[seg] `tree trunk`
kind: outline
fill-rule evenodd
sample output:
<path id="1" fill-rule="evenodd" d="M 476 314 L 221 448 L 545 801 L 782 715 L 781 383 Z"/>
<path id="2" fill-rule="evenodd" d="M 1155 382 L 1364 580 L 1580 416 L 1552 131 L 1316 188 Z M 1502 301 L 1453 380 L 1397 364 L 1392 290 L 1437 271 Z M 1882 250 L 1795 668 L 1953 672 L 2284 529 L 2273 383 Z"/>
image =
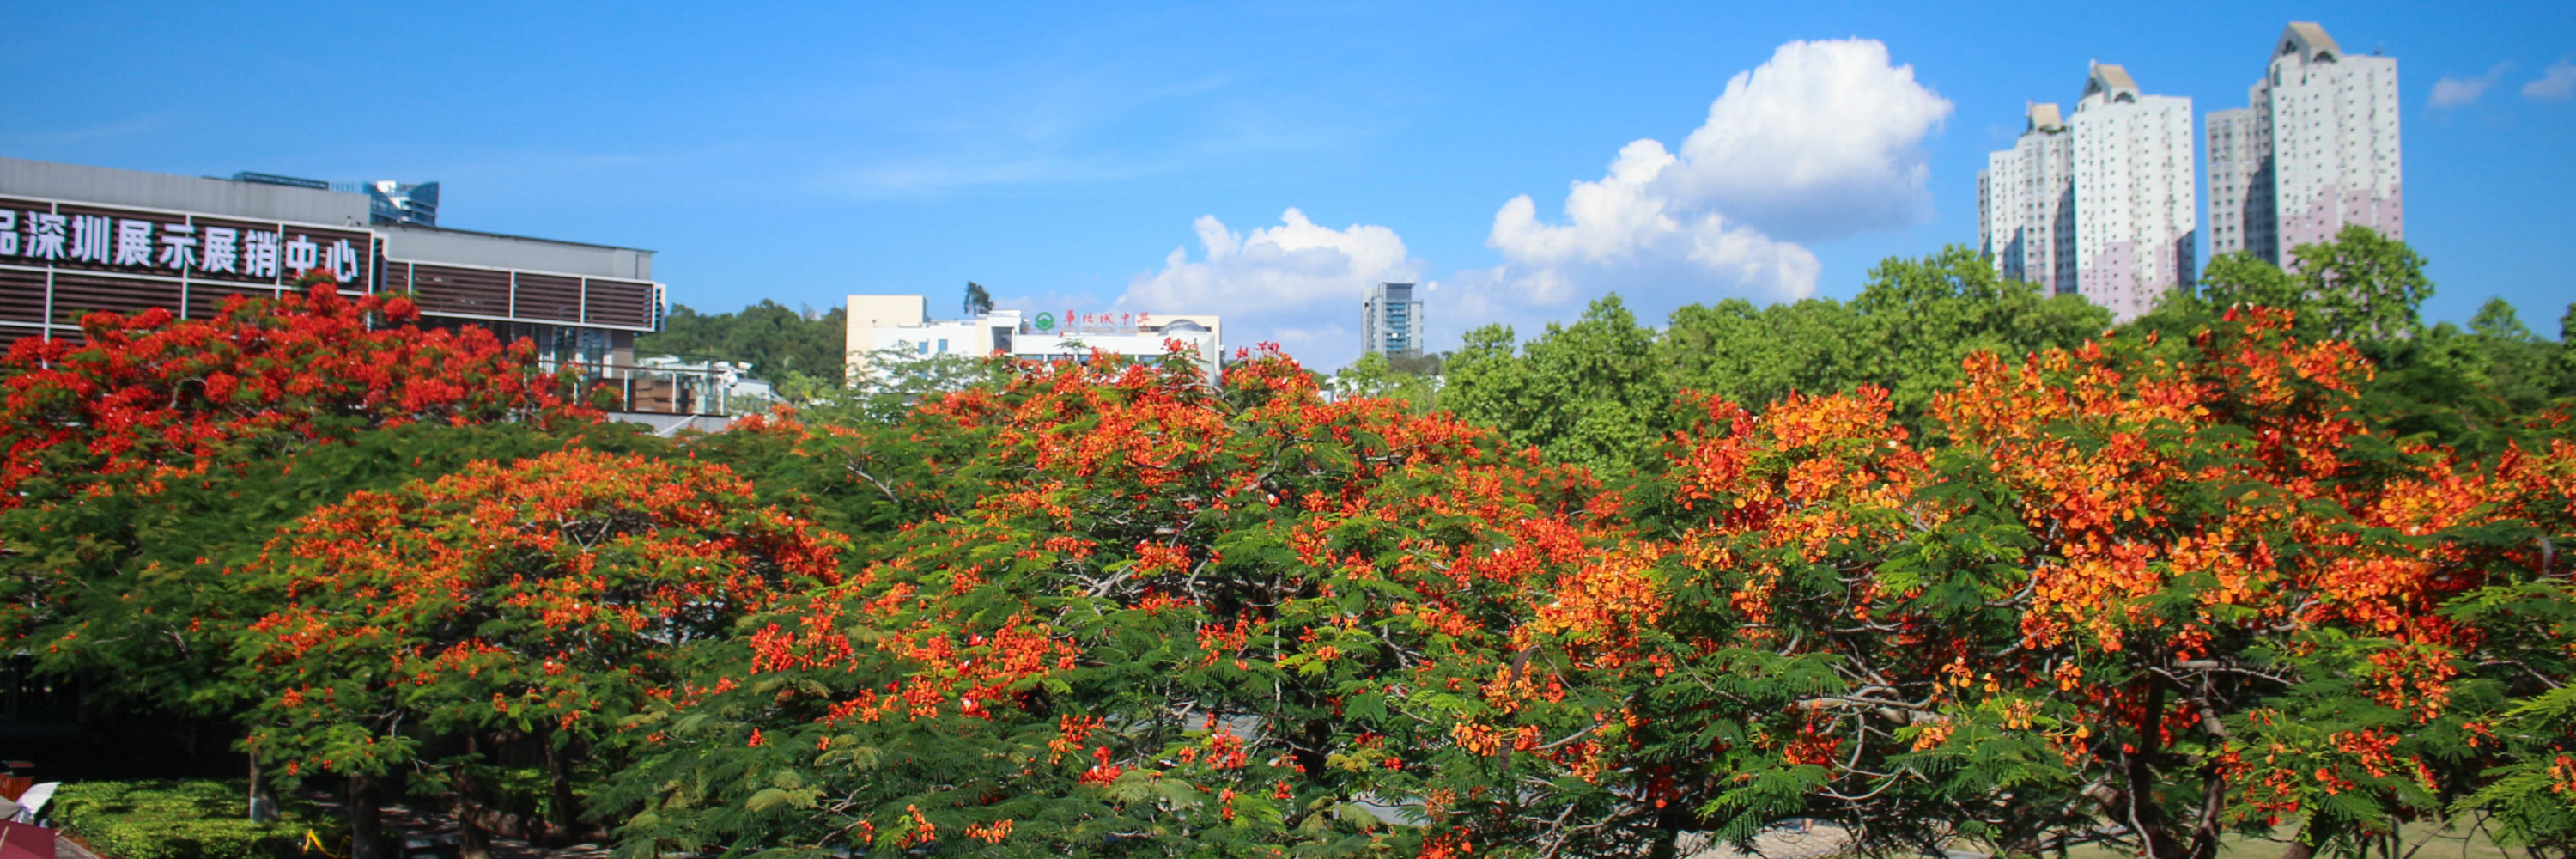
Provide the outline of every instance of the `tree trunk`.
<path id="1" fill-rule="evenodd" d="M 263 773 L 255 751 L 249 756 L 248 773 L 248 787 L 246 799 L 246 809 L 248 820 L 256 824 L 278 820 L 277 804 L 272 786 L 261 777 Z"/>
<path id="2" fill-rule="evenodd" d="M 571 775 L 573 751 L 570 747 L 573 738 L 558 735 L 545 742 L 544 764 L 550 788 L 549 828 L 567 839 L 573 837 L 579 815 L 572 787 Z"/>
<path id="3" fill-rule="evenodd" d="M 480 813 L 485 805 L 482 786 L 476 772 L 482 757 L 480 731 L 468 731 L 465 736 L 465 761 L 459 765 L 455 781 L 455 815 L 462 859 L 491 859 L 491 833 L 483 826 Z"/>
<path id="4" fill-rule="evenodd" d="M 1666 827 L 1656 831 L 1650 848 L 1649 859 L 1676 859 L 1678 834 L 1674 828 Z"/>
<path id="5" fill-rule="evenodd" d="M 348 811 L 351 824 L 351 859 L 396 859 L 394 846 L 384 833 L 381 816 L 383 800 L 380 782 L 374 777 L 352 775 L 348 781 Z"/>
<path id="6" fill-rule="evenodd" d="M 2162 720 L 2166 696 L 2163 684 L 2149 681 L 2148 699 L 2134 728 L 2136 735 L 2135 752 L 2125 757 L 2127 821 L 2136 829 L 2145 856 L 2151 859 L 2187 859 L 2187 846 L 2175 842 L 2154 793 L 2160 780 L 2153 768 L 2153 760 L 2161 754 Z"/>

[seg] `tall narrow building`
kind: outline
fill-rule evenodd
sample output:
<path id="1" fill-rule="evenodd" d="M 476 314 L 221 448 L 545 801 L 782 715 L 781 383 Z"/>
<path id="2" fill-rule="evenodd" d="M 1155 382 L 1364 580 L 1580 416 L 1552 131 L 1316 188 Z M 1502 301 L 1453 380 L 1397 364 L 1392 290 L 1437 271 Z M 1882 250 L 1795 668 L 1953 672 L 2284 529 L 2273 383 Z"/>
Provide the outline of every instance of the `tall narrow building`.
<path id="1" fill-rule="evenodd" d="M 2329 241 L 2345 225 L 2362 224 L 2393 238 L 2403 239 L 2402 179 L 2396 59 L 2387 56 L 2350 56 L 2315 22 L 2291 22 L 2275 42 L 2266 77 L 2249 88 L 2249 106 L 2210 114 L 2212 252 L 2245 251 L 2285 267 L 2298 246 Z"/>
<path id="2" fill-rule="evenodd" d="M 1364 303 L 1363 333 L 1364 351 L 1394 355 L 1419 355 L 1423 342 L 1422 303 L 1414 298 L 1412 283 L 1381 283 L 1372 287 Z"/>
<path id="3" fill-rule="evenodd" d="M 2124 321 L 2149 311 L 2166 291 L 2192 283 L 2196 273 L 2197 217 L 2196 158 L 2191 101 L 2183 97 L 2144 95 L 2122 66 L 2095 63 L 2072 118 L 2076 212 L 2075 262 L 2078 292 Z"/>
<path id="4" fill-rule="evenodd" d="M 2196 268 L 2197 202 L 2191 104 L 2188 98 L 2143 95 L 2122 66 L 2097 64 L 2090 68 L 2085 89 L 2070 118 L 2051 103 L 2030 106 L 2028 127 L 2011 150 L 1990 153 L 1988 168 L 1980 174 L 1980 245 L 2002 276 L 2038 284 L 2051 294 L 2080 294 L 2125 321 L 2149 310 L 2166 291 L 2192 282 Z"/>
<path id="5" fill-rule="evenodd" d="M 2033 103 L 2027 109 L 2028 125 L 2012 149 L 1990 153 L 1988 168 L 1980 173 L 1980 249 L 2003 277 L 2038 284 L 2051 294 L 2076 292 L 2073 162 L 2073 141 L 2056 103 Z"/>

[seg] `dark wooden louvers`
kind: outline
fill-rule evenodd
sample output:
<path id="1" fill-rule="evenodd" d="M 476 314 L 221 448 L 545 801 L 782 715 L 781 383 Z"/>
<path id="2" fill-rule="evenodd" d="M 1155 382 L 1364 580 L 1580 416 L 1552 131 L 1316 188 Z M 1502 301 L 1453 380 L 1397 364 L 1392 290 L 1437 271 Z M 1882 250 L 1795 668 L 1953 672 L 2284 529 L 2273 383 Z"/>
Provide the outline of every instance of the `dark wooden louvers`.
<path id="1" fill-rule="evenodd" d="M 131 314 L 155 307 L 167 309 L 177 308 L 180 304 L 181 286 L 177 282 L 124 278 L 59 271 L 55 274 L 53 321 L 77 324 L 82 316 L 90 312 L 103 311 Z"/>
<path id="2" fill-rule="evenodd" d="M 43 322 L 47 274 L 41 271 L 0 270 L 0 320 L 27 322 Z"/>
<path id="3" fill-rule="evenodd" d="M 654 321 L 654 289 L 651 283 L 608 280 L 593 278 L 586 280 L 587 299 L 584 323 L 637 327 L 651 327 Z"/>
<path id="4" fill-rule="evenodd" d="M 582 291 L 580 278 L 520 273 L 516 276 L 517 285 L 514 318 L 578 323 L 582 321 Z"/>
<path id="5" fill-rule="evenodd" d="M 511 316 L 511 293 L 510 274 L 506 272 L 427 265 L 411 265 L 409 275 L 414 299 L 423 313 L 447 313 L 498 318 Z"/>

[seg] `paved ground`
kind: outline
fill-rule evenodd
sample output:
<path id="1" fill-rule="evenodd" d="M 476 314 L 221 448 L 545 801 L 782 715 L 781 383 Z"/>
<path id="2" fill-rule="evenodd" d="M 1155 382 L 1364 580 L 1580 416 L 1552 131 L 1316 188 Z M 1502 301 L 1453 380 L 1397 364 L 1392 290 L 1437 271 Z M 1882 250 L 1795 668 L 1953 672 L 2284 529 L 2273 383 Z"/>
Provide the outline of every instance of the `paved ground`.
<path id="1" fill-rule="evenodd" d="M 55 841 L 57 859 L 100 859 L 97 855 L 86 849 L 79 843 L 68 837 L 58 834 Z"/>
<path id="2" fill-rule="evenodd" d="M 1851 844 L 1850 832 L 1834 824 L 1818 822 L 1811 824 L 1793 824 L 1767 830 L 1757 837 L 1754 845 L 1761 859 L 1823 859 L 1847 853 Z M 1715 843 L 1708 832 L 1683 833 L 1676 843 L 1676 854 L 1693 859 L 1756 859 L 1755 855 L 1739 851 L 1730 845 Z"/>

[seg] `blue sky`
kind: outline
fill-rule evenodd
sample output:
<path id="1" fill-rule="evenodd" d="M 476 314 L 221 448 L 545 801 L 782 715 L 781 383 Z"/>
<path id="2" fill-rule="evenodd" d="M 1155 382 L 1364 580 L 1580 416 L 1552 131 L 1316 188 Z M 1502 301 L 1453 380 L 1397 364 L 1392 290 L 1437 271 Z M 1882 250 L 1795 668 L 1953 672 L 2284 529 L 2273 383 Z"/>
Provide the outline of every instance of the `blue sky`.
<path id="1" fill-rule="evenodd" d="M 851 292 L 922 293 L 949 307 L 969 278 L 1026 308 L 1226 312 L 1231 342 L 1277 338 L 1314 365 L 1337 366 L 1356 352 L 1358 293 L 1371 278 L 1429 281 L 1435 349 L 1475 324 L 1501 320 L 1527 331 L 1616 289 L 1654 321 L 1679 303 L 1855 293 L 1876 260 L 1975 241 L 1975 175 L 1988 150 L 2009 146 L 2026 100 L 2073 102 L 2090 59 L 2124 63 L 2147 92 L 2193 97 L 2197 113 L 2240 105 L 2286 20 L 2318 19 L 2351 51 L 2378 47 L 2401 60 L 2408 240 L 2432 259 L 2434 319 L 2464 320 L 2488 296 L 2504 296 L 2547 336 L 2576 289 L 2576 103 L 2544 81 L 2576 55 L 2576 4 L 1940 3 L 1422 5 L 1275 2 L 1192 6 L 902 4 L 766 7 L 748 4 L 142 4 L 0 3 L 0 155 L 189 174 L 258 170 L 331 179 L 441 180 L 442 225 L 654 248 L 657 274 L 681 304 L 726 311 L 763 298 L 827 308 Z M 1636 206 L 1620 176 L 1677 159 L 1700 189 L 1664 213 L 1694 225 L 1656 241 L 1620 231 Z M 1599 204 L 1585 216 L 1565 210 L 1576 182 Z M 1760 67 L 1739 98 L 1728 82 Z"/>

